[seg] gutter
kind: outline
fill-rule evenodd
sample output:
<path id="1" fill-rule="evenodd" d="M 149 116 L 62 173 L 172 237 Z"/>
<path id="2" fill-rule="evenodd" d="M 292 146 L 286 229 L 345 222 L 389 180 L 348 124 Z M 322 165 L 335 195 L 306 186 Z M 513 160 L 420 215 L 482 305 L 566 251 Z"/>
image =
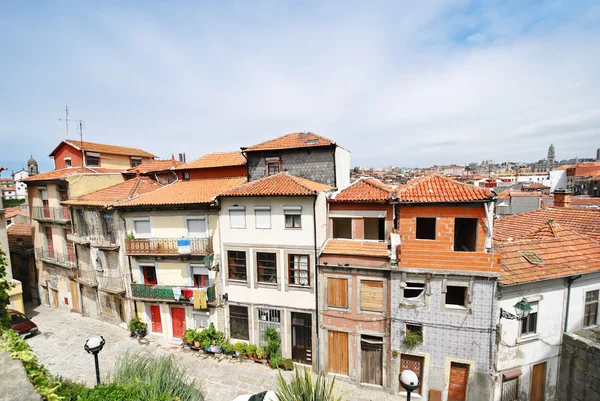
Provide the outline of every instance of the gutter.
<path id="1" fill-rule="evenodd" d="M 582 275 L 577 275 L 579 276 L 574 276 L 566 278 L 567 286 L 567 295 L 566 306 L 565 317 L 564 330 L 565 334 L 567 332 L 569 315 L 570 302 L 571 288 L 573 282 L 578 279 L 582 277 Z"/>
<path id="2" fill-rule="evenodd" d="M 315 270 L 314 268 L 315 282 L 315 303 L 316 337 L 316 368 L 319 372 L 320 339 L 319 334 L 320 321 L 319 323 L 319 295 L 318 276 L 319 278 L 318 269 L 318 260 L 317 237 L 316 205 L 318 194 L 315 190 L 314 194 L 313 207 L 313 224 L 314 246 L 314 262 Z"/>
<path id="3" fill-rule="evenodd" d="M 129 254 L 127 257 L 128 263 L 128 267 L 130 275 L 130 281 L 132 284 L 133 273 L 131 265 L 131 257 Z M 126 219 L 120 214 L 122 213 L 118 213 L 118 214 L 120 218 L 123 222 L 125 233 L 127 236 Z M 135 313 L 135 316 L 138 316 L 137 301 L 133 300 L 134 309 Z"/>

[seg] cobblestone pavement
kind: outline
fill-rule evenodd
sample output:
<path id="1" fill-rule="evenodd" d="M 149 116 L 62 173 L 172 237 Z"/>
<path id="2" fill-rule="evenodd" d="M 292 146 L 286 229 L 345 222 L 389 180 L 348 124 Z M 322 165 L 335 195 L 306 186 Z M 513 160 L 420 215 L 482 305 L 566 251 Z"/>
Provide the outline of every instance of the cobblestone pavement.
<path id="1" fill-rule="evenodd" d="M 93 356 L 85 352 L 83 347 L 87 338 L 98 335 L 103 335 L 106 341 L 106 345 L 99 355 L 101 377 L 103 381 L 109 370 L 113 367 L 117 357 L 127 353 L 149 352 L 155 354 L 173 353 L 179 359 L 189 373 L 200 382 L 207 401 L 222 401 L 233 400 L 237 395 L 253 393 L 276 388 L 277 372 L 257 363 L 232 359 L 211 357 L 194 351 L 185 350 L 162 338 L 149 335 L 143 343 L 129 337 L 129 333 L 123 328 L 79 315 L 43 306 L 39 306 L 27 313 L 40 329 L 40 334 L 28 340 L 41 363 L 48 367 L 51 373 L 91 385 L 95 384 L 95 374 Z M 342 390 L 348 393 L 348 401 L 386 401 L 403 399 L 380 390 L 365 389 L 344 381 Z M 285 377 L 289 377 L 290 372 L 284 372 Z"/>

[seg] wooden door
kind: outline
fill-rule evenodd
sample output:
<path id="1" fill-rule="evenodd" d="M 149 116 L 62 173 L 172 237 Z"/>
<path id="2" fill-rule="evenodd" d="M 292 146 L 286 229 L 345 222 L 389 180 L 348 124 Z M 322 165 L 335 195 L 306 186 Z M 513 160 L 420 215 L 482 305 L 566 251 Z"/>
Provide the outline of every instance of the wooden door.
<path id="1" fill-rule="evenodd" d="M 451 362 L 451 365 L 449 387 L 448 392 L 448 401 L 466 401 L 466 396 L 467 386 L 469 371 L 469 365 L 458 363 Z"/>
<path id="2" fill-rule="evenodd" d="M 74 263 L 76 262 L 75 257 L 75 251 L 74 244 L 71 240 L 67 239 L 66 239 L 66 243 L 67 249 L 68 259 L 70 263 Z M 68 236 L 72 233 L 70 229 L 65 229 L 65 238 L 68 238 Z"/>
<path id="3" fill-rule="evenodd" d="M 530 401 L 544 401 L 545 384 L 546 368 L 546 362 L 534 365 L 532 371 L 531 391 L 530 396 Z"/>
<path id="4" fill-rule="evenodd" d="M 345 332 L 329 331 L 328 344 L 328 372 L 347 376 L 349 371 L 348 364 L 348 333 Z"/>
<path id="5" fill-rule="evenodd" d="M 186 329 L 185 316 L 185 309 L 178 307 L 171 307 L 172 329 L 172 338 L 180 338 L 184 333 Z"/>
<path id="6" fill-rule="evenodd" d="M 59 304 L 58 297 L 58 291 L 54 289 L 51 289 L 52 295 L 52 306 L 56 308 L 58 308 Z"/>
<path id="7" fill-rule="evenodd" d="M 151 305 L 151 314 L 152 332 L 157 333 L 162 333 L 162 323 L 161 319 L 160 306 L 156 305 Z"/>
<path id="8" fill-rule="evenodd" d="M 424 357 L 406 354 L 402 354 L 400 364 L 400 374 L 405 370 L 410 370 L 414 372 L 417 376 L 419 381 L 419 387 L 413 391 L 414 393 L 421 394 L 423 373 L 424 365 Z M 399 383 L 399 391 L 407 391 L 402 388 Z"/>
<path id="9" fill-rule="evenodd" d="M 292 312 L 291 314 L 292 322 L 292 359 L 298 362 L 311 365 L 312 363 L 312 314 Z"/>
<path id="10" fill-rule="evenodd" d="M 361 382 L 379 385 L 383 385 L 383 342 L 381 338 L 363 336 L 361 339 Z"/>
<path id="11" fill-rule="evenodd" d="M 78 283 L 74 280 L 70 280 L 71 295 L 72 311 L 76 312 L 80 312 L 79 291 Z"/>

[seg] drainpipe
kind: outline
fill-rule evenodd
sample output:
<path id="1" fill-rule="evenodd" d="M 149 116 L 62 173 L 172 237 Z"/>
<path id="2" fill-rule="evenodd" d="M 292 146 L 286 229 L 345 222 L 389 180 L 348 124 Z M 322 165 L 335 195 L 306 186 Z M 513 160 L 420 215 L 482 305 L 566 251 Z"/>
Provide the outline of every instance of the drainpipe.
<path id="1" fill-rule="evenodd" d="M 314 268 L 315 282 L 315 303 L 316 332 L 316 368 L 319 372 L 319 351 L 320 347 L 319 332 L 319 303 L 318 268 L 317 229 L 316 222 L 316 204 L 318 196 L 317 192 L 314 193 L 313 210 L 313 223 L 314 245 L 314 262 L 315 270 Z"/>
<path id="2" fill-rule="evenodd" d="M 128 267 L 130 274 L 130 281 L 133 282 L 133 273 L 131 265 L 131 256 L 127 256 L 128 263 Z M 127 233 L 126 224 L 126 219 L 120 214 L 122 213 L 118 213 L 118 214 L 120 218 L 123 222 L 123 226 L 125 230 L 125 233 Z M 135 316 L 138 316 L 137 301 L 133 300 L 134 309 L 135 313 Z"/>
<path id="3" fill-rule="evenodd" d="M 581 275 L 577 275 L 579 276 L 568 277 L 566 281 L 567 281 L 567 302 L 565 314 L 565 319 L 564 330 L 565 334 L 567 332 L 569 315 L 570 301 L 571 287 L 573 282 L 583 276 Z"/>

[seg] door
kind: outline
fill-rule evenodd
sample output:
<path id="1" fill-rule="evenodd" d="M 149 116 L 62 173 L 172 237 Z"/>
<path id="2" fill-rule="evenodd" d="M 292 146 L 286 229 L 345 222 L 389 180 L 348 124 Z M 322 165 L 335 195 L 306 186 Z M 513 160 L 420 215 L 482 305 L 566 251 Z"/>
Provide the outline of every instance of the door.
<path id="1" fill-rule="evenodd" d="M 52 295 L 52 307 L 58 308 L 59 304 L 58 299 L 58 291 L 55 289 L 51 289 Z"/>
<path id="2" fill-rule="evenodd" d="M 292 359 L 297 362 L 312 365 L 312 314 L 301 313 L 291 312 L 292 324 Z"/>
<path id="3" fill-rule="evenodd" d="M 370 384 L 383 385 L 383 375 L 382 371 L 383 357 L 383 343 L 382 338 L 366 336 L 361 336 L 361 382 Z"/>
<path id="4" fill-rule="evenodd" d="M 63 218 L 66 220 L 70 220 L 70 216 L 69 207 L 67 206 L 62 206 L 63 212 Z M 61 202 L 66 201 L 68 200 L 68 196 L 67 192 L 60 192 L 60 200 Z"/>
<path id="5" fill-rule="evenodd" d="M 185 309 L 178 307 L 171 307 L 172 329 L 172 338 L 180 338 L 184 333 L 186 329 L 185 316 Z"/>
<path id="6" fill-rule="evenodd" d="M 47 246 L 48 257 L 53 259 L 54 257 L 54 250 L 53 241 L 52 228 L 50 227 L 45 227 L 45 234 Z"/>
<path id="7" fill-rule="evenodd" d="M 328 372 L 348 376 L 348 333 L 345 332 L 329 331 L 328 344 Z"/>
<path id="8" fill-rule="evenodd" d="M 74 264 L 75 262 L 75 254 L 74 243 L 68 239 L 66 239 L 67 253 L 69 262 Z M 68 238 L 68 235 L 72 234 L 70 229 L 65 229 L 65 238 Z"/>
<path id="9" fill-rule="evenodd" d="M 545 382 L 546 370 L 546 362 L 534 365 L 532 371 L 532 380 L 530 397 L 530 401 L 544 401 Z"/>
<path id="10" fill-rule="evenodd" d="M 151 314 L 152 332 L 157 333 L 162 333 L 162 323 L 161 319 L 160 306 L 158 305 L 151 305 Z"/>
<path id="11" fill-rule="evenodd" d="M 76 312 L 80 312 L 79 291 L 78 283 L 74 280 L 70 280 L 71 295 L 72 311 Z"/>
<path id="12" fill-rule="evenodd" d="M 449 387 L 448 392 L 448 401 L 465 401 L 469 371 L 469 365 L 458 363 L 451 362 L 451 365 Z"/>
<path id="13" fill-rule="evenodd" d="M 414 372 L 417 376 L 420 384 L 418 388 L 412 392 L 421 394 L 422 388 L 422 383 L 424 364 L 424 357 L 406 354 L 402 354 L 400 364 L 400 374 L 405 370 L 410 370 Z M 399 391 L 406 391 L 400 385 L 399 386 Z"/>

